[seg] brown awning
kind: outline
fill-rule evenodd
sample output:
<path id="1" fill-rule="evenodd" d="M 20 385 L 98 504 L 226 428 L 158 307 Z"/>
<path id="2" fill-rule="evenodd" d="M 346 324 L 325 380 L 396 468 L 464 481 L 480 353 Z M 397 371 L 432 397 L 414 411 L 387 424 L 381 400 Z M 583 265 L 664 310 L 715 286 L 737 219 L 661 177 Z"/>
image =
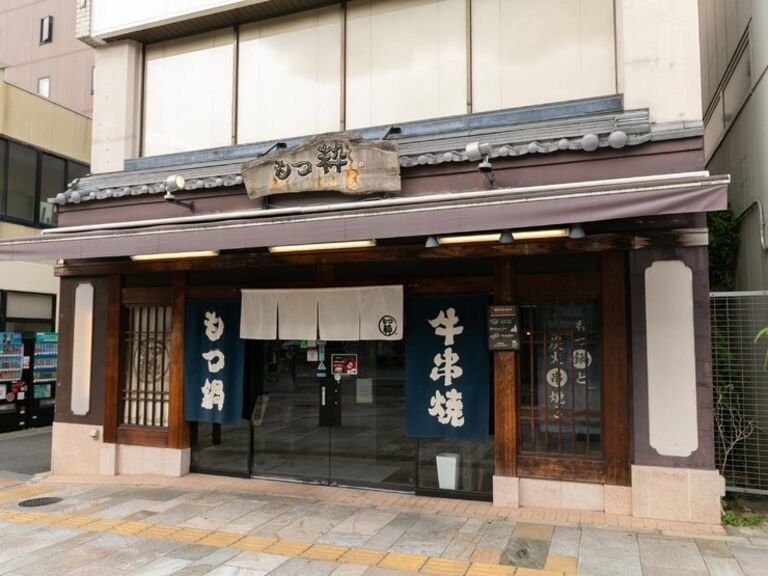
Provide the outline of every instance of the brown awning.
<path id="1" fill-rule="evenodd" d="M 513 188 L 340 204 L 336 206 L 308 207 L 291 210 L 268 210 L 236 215 L 206 215 L 175 220 L 109 225 L 93 231 L 87 227 L 54 229 L 42 236 L 0 240 L 0 260 L 83 259 L 202 250 L 237 250 L 270 246 L 366 239 L 380 239 L 574 224 L 656 215 L 694 213 L 726 209 L 728 177 L 697 173 L 523 188 Z"/>

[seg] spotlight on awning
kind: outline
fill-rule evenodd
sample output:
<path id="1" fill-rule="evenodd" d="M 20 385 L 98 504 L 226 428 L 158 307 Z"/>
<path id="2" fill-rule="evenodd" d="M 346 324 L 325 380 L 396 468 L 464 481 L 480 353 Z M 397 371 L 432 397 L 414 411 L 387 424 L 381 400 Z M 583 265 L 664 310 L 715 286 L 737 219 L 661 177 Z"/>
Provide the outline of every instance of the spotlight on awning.
<path id="1" fill-rule="evenodd" d="M 297 245 L 275 246 L 267 248 L 270 253 L 281 253 L 304 252 L 344 249 L 355 249 L 376 247 L 376 240 L 366 240 L 348 241 Z"/>
<path id="2" fill-rule="evenodd" d="M 512 244 L 514 240 L 510 231 L 506 230 L 501 233 L 501 235 L 499 241 L 502 244 Z"/>
<path id="3" fill-rule="evenodd" d="M 486 233 L 466 235 L 438 236 L 437 239 L 438 244 L 443 245 L 474 243 L 483 243 L 498 242 L 501 236 L 501 232 L 496 232 L 492 233 Z"/>
<path id="4" fill-rule="evenodd" d="M 207 251 L 195 251 L 171 253 L 145 254 L 130 256 L 131 260 L 136 261 L 153 261 L 164 260 L 185 259 L 214 257 L 220 253 L 216 250 L 209 250 Z"/>
<path id="5" fill-rule="evenodd" d="M 569 234 L 569 239 L 580 239 L 585 238 L 586 234 L 582 225 L 580 224 L 574 224 L 570 227 Z"/>
<path id="6" fill-rule="evenodd" d="M 425 243 L 425 247 L 428 248 L 435 248 L 439 246 L 439 244 L 435 236 L 429 236 L 426 241 Z"/>
<path id="7" fill-rule="evenodd" d="M 556 228 L 552 229 L 526 230 L 516 231 L 512 231 L 511 234 L 514 240 L 533 240 L 568 237 L 569 233 L 569 228 Z"/>

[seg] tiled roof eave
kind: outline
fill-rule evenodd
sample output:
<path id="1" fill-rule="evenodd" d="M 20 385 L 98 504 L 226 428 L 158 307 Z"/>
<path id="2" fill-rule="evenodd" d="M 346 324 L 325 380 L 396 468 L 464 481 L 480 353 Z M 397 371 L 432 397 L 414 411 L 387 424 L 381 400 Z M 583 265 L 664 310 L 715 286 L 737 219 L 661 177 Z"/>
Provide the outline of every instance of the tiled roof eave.
<path id="1" fill-rule="evenodd" d="M 467 142 L 488 142 L 491 146 L 490 159 L 520 157 L 529 155 L 571 151 L 592 152 L 603 149 L 620 149 L 650 142 L 702 135 L 703 129 L 701 122 L 683 122 L 666 125 L 651 125 L 647 110 L 598 115 L 590 118 L 582 117 L 553 122 L 513 126 L 484 130 L 464 131 L 446 135 L 397 139 L 400 153 L 399 162 L 402 168 L 469 162 L 466 151 Z M 69 205 L 87 202 L 165 193 L 165 178 L 170 174 L 179 173 L 185 177 L 187 184 L 185 190 L 191 191 L 239 186 L 244 182 L 241 173 L 243 158 L 224 161 L 197 163 L 145 170 L 134 170 L 89 176 L 73 181 L 66 190 L 50 200 L 57 205 Z"/>

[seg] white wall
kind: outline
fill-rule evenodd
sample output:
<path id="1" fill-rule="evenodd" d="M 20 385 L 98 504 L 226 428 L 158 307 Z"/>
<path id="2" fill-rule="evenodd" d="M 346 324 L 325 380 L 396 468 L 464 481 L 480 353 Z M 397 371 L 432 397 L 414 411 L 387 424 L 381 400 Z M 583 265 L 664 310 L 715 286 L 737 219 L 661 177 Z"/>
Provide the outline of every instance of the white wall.
<path id="1" fill-rule="evenodd" d="M 687 120 L 702 120 L 700 77 L 698 10 L 698 0 L 615 0 L 617 15 L 618 43 L 619 92 L 624 94 L 625 108 L 649 108 L 652 122 L 671 122 Z"/>
<path id="2" fill-rule="evenodd" d="M 240 27 L 240 37 L 238 72 L 238 121 L 237 134 L 239 143 L 291 137 L 339 130 L 341 113 L 341 39 L 342 13 L 338 5 L 297 15 L 254 23 Z"/>
<path id="3" fill-rule="evenodd" d="M 472 105 L 475 112 L 611 94 L 616 92 L 613 0 L 472 0 Z"/>
<path id="4" fill-rule="evenodd" d="M 145 104 L 143 153 L 148 156 L 230 145 L 234 143 L 232 138 L 235 34 L 232 28 L 176 40 L 145 46 Z"/>
<path id="5" fill-rule="evenodd" d="M 124 41 L 101 47 L 95 51 L 96 68 L 95 72 L 94 111 L 92 138 L 91 173 L 99 173 L 123 170 L 124 159 L 137 157 L 139 153 L 142 73 L 142 47 L 134 41 Z"/>
<path id="6" fill-rule="evenodd" d="M 386 2 L 356 0 L 348 4 L 347 21 L 347 78 L 346 125 L 347 129 L 467 113 L 467 72 L 466 7 L 464 0 L 390 0 Z"/>

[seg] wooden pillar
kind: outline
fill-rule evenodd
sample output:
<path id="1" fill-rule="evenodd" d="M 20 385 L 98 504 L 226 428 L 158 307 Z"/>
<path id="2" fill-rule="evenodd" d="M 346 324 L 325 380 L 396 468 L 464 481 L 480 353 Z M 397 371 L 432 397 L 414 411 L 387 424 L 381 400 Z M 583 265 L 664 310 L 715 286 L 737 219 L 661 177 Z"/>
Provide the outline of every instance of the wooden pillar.
<path id="1" fill-rule="evenodd" d="M 495 476 L 517 476 L 517 388 L 518 352 L 506 352 L 493 352 L 495 443 Z M 514 304 L 513 266 L 510 256 L 496 259 L 494 266 L 494 304 Z"/>
<path id="2" fill-rule="evenodd" d="M 104 383 L 105 387 L 104 402 L 104 420 L 102 438 L 105 443 L 116 443 L 117 439 L 118 411 L 120 403 L 119 392 L 120 362 L 121 278 L 118 274 L 109 276 L 107 311 L 107 326 Z"/>
<path id="3" fill-rule="evenodd" d="M 185 448 L 189 446 L 189 427 L 184 418 L 184 391 L 183 387 L 184 373 L 184 344 L 186 288 L 186 272 L 175 272 L 172 279 L 173 298 L 172 309 L 171 350 L 170 354 L 171 362 L 170 372 L 169 397 L 168 448 Z"/>
<path id="4" fill-rule="evenodd" d="M 606 464 L 606 483 L 616 485 L 630 485 L 629 451 L 630 431 L 627 318 L 625 254 L 620 252 L 607 252 L 602 255 L 602 364 L 604 447 L 603 451 Z"/>

